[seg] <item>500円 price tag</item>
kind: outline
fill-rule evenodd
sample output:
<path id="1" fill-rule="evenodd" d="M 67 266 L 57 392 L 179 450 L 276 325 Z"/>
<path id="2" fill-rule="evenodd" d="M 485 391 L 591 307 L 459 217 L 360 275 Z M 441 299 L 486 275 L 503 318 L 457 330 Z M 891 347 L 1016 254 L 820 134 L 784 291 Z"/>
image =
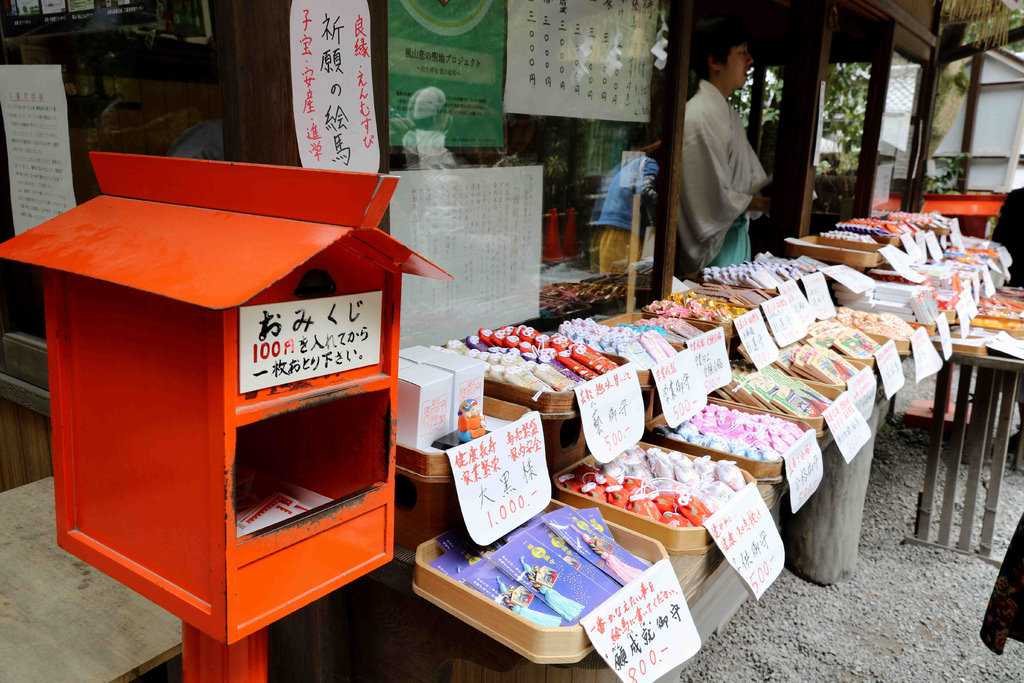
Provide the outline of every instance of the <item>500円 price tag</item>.
<path id="1" fill-rule="evenodd" d="M 701 641 L 678 580 L 669 560 L 660 560 L 580 620 L 595 649 L 621 680 L 627 683 L 646 683 L 657 679 L 687 661 L 700 650 Z"/>
<path id="2" fill-rule="evenodd" d="M 779 359 L 779 350 L 769 333 L 759 309 L 755 309 L 734 319 L 733 323 L 750 358 L 759 371 Z"/>
<path id="3" fill-rule="evenodd" d="M 840 451 L 847 463 L 851 462 L 871 437 L 871 430 L 863 416 L 854 404 L 848 391 L 841 394 L 823 413 L 826 422 Z"/>
<path id="4" fill-rule="evenodd" d="M 764 312 L 778 345 L 784 347 L 798 341 L 807 335 L 807 326 L 800 317 L 793 293 L 780 295 L 761 304 L 760 308 Z"/>
<path id="5" fill-rule="evenodd" d="M 918 383 L 929 376 L 938 372 L 942 365 L 942 360 L 930 339 L 925 328 L 921 327 L 915 330 L 910 339 L 915 365 L 915 383 Z"/>
<path id="6" fill-rule="evenodd" d="M 447 451 L 462 513 L 470 537 L 479 545 L 488 545 L 540 512 L 550 503 L 551 493 L 540 414 L 534 410 L 507 426 Z"/>
<path id="7" fill-rule="evenodd" d="M 891 397 L 904 386 L 905 380 L 902 367 L 902 363 L 894 342 L 890 339 L 875 352 L 875 356 L 887 400 Z"/>
<path id="8" fill-rule="evenodd" d="M 823 464 L 821 451 L 814 430 L 807 430 L 783 456 L 786 468 L 786 476 L 790 490 L 791 509 L 793 513 L 797 512 L 817 489 L 823 477 Z"/>
<path id="9" fill-rule="evenodd" d="M 658 390 L 666 422 L 670 428 L 674 428 L 700 411 L 707 405 L 707 393 L 704 387 L 704 377 L 696 365 L 693 352 L 689 350 L 682 350 L 675 355 L 659 363 L 651 370 Z"/>
<path id="10" fill-rule="evenodd" d="M 576 386 L 574 390 L 579 404 L 584 436 L 588 447 L 595 459 L 601 462 L 608 462 L 641 439 L 645 428 L 643 401 L 638 378 L 633 364 L 629 363 L 595 379 Z"/>
<path id="11" fill-rule="evenodd" d="M 731 565 L 739 574 L 745 585 L 755 598 L 759 599 L 781 572 L 785 561 L 785 552 L 782 540 L 771 515 L 755 483 L 749 483 L 734 495 L 723 507 L 704 522 L 705 527 Z"/>

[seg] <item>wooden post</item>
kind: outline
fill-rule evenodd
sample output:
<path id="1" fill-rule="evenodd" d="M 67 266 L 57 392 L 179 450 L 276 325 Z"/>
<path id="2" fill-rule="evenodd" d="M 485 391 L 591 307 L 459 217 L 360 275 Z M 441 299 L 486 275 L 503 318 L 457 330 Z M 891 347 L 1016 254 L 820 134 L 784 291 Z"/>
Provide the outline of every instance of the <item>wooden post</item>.
<path id="1" fill-rule="evenodd" d="M 641 195 L 635 192 L 632 196 L 632 211 L 631 230 L 628 251 L 628 269 L 626 303 L 625 313 L 632 314 L 636 307 L 636 284 L 637 274 L 636 269 L 640 248 L 640 239 L 639 235 L 641 220 L 640 216 L 641 208 Z"/>
<path id="2" fill-rule="evenodd" d="M 970 392 L 974 366 L 966 364 L 959 364 L 960 375 L 956 403 L 956 409 L 954 421 L 954 431 L 950 441 L 945 467 L 946 473 L 938 536 L 938 543 L 948 546 L 951 529 L 951 524 L 957 489 L 959 472 L 970 410 Z"/>
<path id="3" fill-rule="evenodd" d="M 985 557 L 992 557 L 992 544 L 999 496 L 1006 460 L 1010 426 L 1016 405 L 1016 394 L 1018 382 L 1018 375 L 1016 371 L 1003 371 L 1002 376 L 1002 384 L 1000 388 L 1000 407 L 995 440 L 993 447 L 987 496 L 984 508 L 979 553 Z"/>
<path id="4" fill-rule="evenodd" d="M 747 140 L 756 153 L 759 153 L 759 145 L 762 131 L 764 100 L 766 81 L 766 67 L 762 64 L 757 64 L 754 68 L 750 99 L 750 111 L 747 129 Z"/>
<path id="5" fill-rule="evenodd" d="M 977 114 L 977 108 L 982 80 L 982 74 L 985 58 L 983 54 L 976 54 L 971 60 L 971 78 L 966 103 L 964 125 L 960 149 L 961 153 L 971 154 L 973 149 L 973 140 Z M 963 162 L 963 169 L 957 181 L 957 190 L 961 193 L 966 192 L 968 178 L 972 159 L 969 155 Z"/>
<path id="6" fill-rule="evenodd" d="M 854 217 L 867 217 L 871 215 L 872 204 L 878 159 L 878 150 L 884 113 L 894 46 L 894 23 L 889 21 L 881 24 L 872 66 L 868 90 L 864 131 L 862 135 L 853 211 Z"/>
<path id="7" fill-rule="evenodd" d="M 947 403 L 950 386 L 950 380 L 953 363 L 944 363 L 937 376 L 934 405 L 944 407 L 936 412 L 933 408 L 933 414 L 928 455 L 922 492 L 919 502 L 914 536 L 927 542 L 929 536 L 935 493 L 945 420 L 945 407 Z"/>
<path id="8" fill-rule="evenodd" d="M 938 82 L 941 67 L 938 61 L 939 55 L 938 40 L 930 48 L 930 58 L 923 71 L 922 78 L 922 87 L 916 107 L 915 133 L 912 148 L 911 160 L 914 166 L 908 189 L 903 198 L 903 209 L 911 211 L 919 210 L 923 203 L 924 179 L 928 157 Z M 937 0 L 934 4 L 931 30 L 933 35 L 937 36 L 941 30 L 942 0 Z"/>
<path id="9" fill-rule="evenodd" d="M 965 552 L 969 550 L 978 498 L 978 492 L 983 462 L 991 444 L 991 435 L 994 416 L 994 401 L 1000 372 L 990 368 L 979 368 L 975 393 L 970 435 L 967 446 L 968 470 L 968 478 L 965 495 L 958 548 Z"/>

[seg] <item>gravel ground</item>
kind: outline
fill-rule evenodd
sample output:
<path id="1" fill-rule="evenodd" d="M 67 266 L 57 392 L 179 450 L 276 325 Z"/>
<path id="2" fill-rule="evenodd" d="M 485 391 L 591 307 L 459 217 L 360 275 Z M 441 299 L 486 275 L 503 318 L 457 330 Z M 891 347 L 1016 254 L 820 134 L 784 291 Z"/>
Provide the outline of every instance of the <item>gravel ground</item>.
<path id="1" fill-rule="evenodd" d="M 749 599 L 719 633 L 710 637 L 683 672 L 682 681 L 1024 681 L 1024 643 L 1009 640 L 1003 655 L 996 656 L 982 644 L 978 633 L 998 570 L 984 561 L 949 551 L 902 544 L 904 537 L 912 533 L 918 493 L 922 485 L 928 440 L 927 431 L 902 426 L 902 416 L 912 399 L 932 397 L 934 378 L 913 385 L 913 365 L 904 363 L 908 383 L 896 397 L 895 426 L 885 425 L 876 441 L 855 577 L 848 581 L 824 587 L 803 581 L 786 569 L 758 604 Z M 1001 490 L 993 553 L 1001 558 L 1024 508 L 1024 472 L 1007 469 Z M 966 467 L 960 468 L 960 496 L 966 484 Z M 939 469 L 940 486 L 945 472 Z"/>

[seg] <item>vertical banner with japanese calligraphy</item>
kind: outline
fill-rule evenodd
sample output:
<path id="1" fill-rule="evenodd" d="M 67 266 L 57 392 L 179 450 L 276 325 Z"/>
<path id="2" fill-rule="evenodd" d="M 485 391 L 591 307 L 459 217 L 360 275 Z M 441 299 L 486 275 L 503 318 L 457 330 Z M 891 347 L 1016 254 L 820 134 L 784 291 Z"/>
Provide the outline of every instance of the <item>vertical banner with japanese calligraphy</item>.
<path id="1" fill-rule="evenodd" d="M 650 49 L 655 45 L 659 23 L 659 3 L 654 0 L 523 0 L 508 3 L 508 71 L 505 87 L 505 110 L 512 113 L 642 122 L 650 119 L 651 81 L 654 57 Z"/>
<path id="2" fill-rule="evenodd" d="M 548 473 L 540 414 L 533 411 L 511 424 L 447 451 L 465 524 L 472 540 L 481 546 L 491 543 L 542 511 L 551 502 L 551 482 Z"/>
<path id="3" fill-rule="evenodd" d="M 499 321 L 525 320 L 538 316 L 538 291 L 540 287 L 542 166 L 524 167 L 435 171 L 407 171 L 398 174 L 401 178 L 391 204 L 391 236 L 452 273 L 454 281 L 425 280 L 402 290 L 402 346 L 437 343 L 439 339 L 463 338 Z"/>
<path id="4" fill-rule="evenodd" d="M 458 2 L 440 2 L 436 0 L 388 0 L 388 53 L 390 141 L 392 145 L 418 150 L 423 146 L 444 147 L 498 147 L 504 144 L 502 93 L 504 69 L 505 18 L 503 3 L 492 0 L 465 0 Z"/>
<path id="5" fill-rule="evenodd" d="M 10 182 L 11 203 L 15 235 L 19 234 L 74 207 L 76 203 L 73 186 L 66 98 L 59 65 L 0 66 L 0 107 L 3 115 Z"/>
<path id="6" fill-rule="evenodd" d="M 239 309 L 239 394 L 380 363 L 382 292 L 372 291 L 364 293 L 273 304 L 244 306 Z"/>
<path id="7" fill-rule="evenodd" d="M 324 0 L 296 0 L 291 7 L 289 43 L 291 58 L 292 100 L 297 142 L 303 167 L 377 173 L 380 165 L 372 82 L 370 46 L 370 17 L 366 0 L 346 0 L 339 2 Z"/>

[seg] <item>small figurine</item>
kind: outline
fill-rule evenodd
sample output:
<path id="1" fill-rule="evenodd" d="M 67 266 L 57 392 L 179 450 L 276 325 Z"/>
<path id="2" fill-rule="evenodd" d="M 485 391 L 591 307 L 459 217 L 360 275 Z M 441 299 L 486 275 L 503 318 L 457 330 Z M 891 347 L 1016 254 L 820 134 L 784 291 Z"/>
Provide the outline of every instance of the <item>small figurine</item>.
<path id="1" fill-rule="evenodd" d="M 477 400 L 473 399 L 466 399 L 461 404 L 458 413 L 458 437 L 460 442 L 465 443 L 484 435 L 486 431 L 482 414 L 482 410 Z"/>

